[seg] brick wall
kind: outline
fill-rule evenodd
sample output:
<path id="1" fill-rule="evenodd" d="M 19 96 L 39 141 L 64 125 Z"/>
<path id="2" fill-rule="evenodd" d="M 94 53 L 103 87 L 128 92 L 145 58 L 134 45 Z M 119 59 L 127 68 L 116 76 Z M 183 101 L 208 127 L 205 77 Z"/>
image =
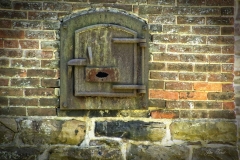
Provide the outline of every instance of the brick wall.
<path id="1" fill-rule="evenodd" d="M 31 156 L 42 159 L 50 156 L 53 160 L 58 155 L 64 157 L 66 152 L 60 152 L 63 148 L 62 144 L 77 146 L 83 140 L 82 147 L 76 150 L 70 147 L 67 152 L 86 153 L 94 157 L 104 158 L 104 155 L 95 155 L 95 150 L 86 150 L 86 146 L 97 146 L 110 143 L 112 151 L 107 144 L 100 152 L 114 153 L 113 156 L 131 159 L 139 155 L 149 157 L 158 157 L 154 151 L 155 149 L 162 150 L 170 157 L 174 157 L 178 159 L 205 159 L 209 156 L 221 157 L 237 159 L 237 128 L 236 123 L 238 119 L 240 102 L 239 86 L 240 67 L 239 63 L 240 45 L 239 37 L 240 33 L 240 12 L 238 8 L 240 1 L 235 0 L 65 0 L 53 2 L 46 0 L 27 1 L 23 0 L 0 0 L 0 126 L 4 132 L 0 132 L 1 136 L 12 135 L 0 140 L 2 149 L 9 154 L 0 158 L 7 159 L 16 149 L 17 153 L 14 157 Z M 60 72 L 59 67 L 60 43 L 60 25 L 63 18 L 68 15 L 75 13 L 97 8 L 114 9 L 135 15 L 147 21 L 152 39 L 149 49 L 150 53 L 149 72 L 149 96 L 150 106 L 148 111 L 90 111 L 81 112 L 82 116 L 72 117 L 63 117 L 57 114 L 59 106 L 59 96 Z M 80 126 L 85 129 L 77 129 L 79 133 L 73 134 L 81 137 L 72 140 L 69 135 L 76 131 L 66 126 Z M 50 148 L 37 149 L 35 145 L 43 145 L 52 144 L 59 149 Z M 121 127 L 116 130 L 104 130 L 104 125 L 116 126 L 116 122 Z M 144 145 L 151 146 L 144 152 L 138 153 L 139 142 L 144 149 Z M 138 127 L 147 126 L 138 135 Z M 117 140 L 118 144 L 109 137 L 122 137 Z M 31 154 L 22 154 L 26 150 L 32 150 Z M 171 146 L 176 153 L 163 146 Z M 156 140 L 159 144 L 149 143 Z M 126 131 L 130 136 L 123 136 Z M 52 152 L 46 155 L 48 149 Z M 102 143 L 102 136 L 106 138 Z M 121 134 L 116 136 L 118 130 Z M 130 143 L 128 139 L 135 141 Z M 230 156 L 222 153 L 230 153 Z M 14 146 L 21 146 L 20 149 Z"/>

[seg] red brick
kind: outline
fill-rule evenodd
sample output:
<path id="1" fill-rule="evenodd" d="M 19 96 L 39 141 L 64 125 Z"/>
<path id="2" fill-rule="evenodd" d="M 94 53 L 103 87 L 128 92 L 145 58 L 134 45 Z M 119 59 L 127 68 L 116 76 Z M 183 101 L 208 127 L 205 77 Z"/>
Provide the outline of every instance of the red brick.
<path id="1" fill-rule="evenodd" d="M 4 57 L 17 58 L 21 58 L 22 56 L 22 50 L 17 49 L 11 50 L 13 49 L 0 49 L 0 57 Z"/>
<path id="2" fill-rule="evenodd" d="M 19 45 L 18 40 L 4 40 L 4 48 L 19 48 Z"/>
<path id="3" fill-rule="evenodd" d="M 234 35 L 234 27 L 222 27 L 221 30 L 221 35 Z"/>
<path id="4" fill-rule="evenodd" d="M 27 98 L 10 98 L 9 100 L 9 104 L 12 106 L 38 106 L 38 99 L 32 98 L 31 99 Z"/>
<path id="5" fill-rule="evenodd" d="M 4 115 L 4 116 L 8 115 L 15 116 L 26 116 L 26 108 L 20 107 L 0 107 L 0 115 Z"/>
<path id="6" fill-rule="evenodd" d="M 175 24 L 176 20 L 175 16 L 171 15 L 164 16 L 162 15 L 150 15 L 148 19 L 149 24 L 150 23 L 165 24 Z"/>
<path id="7" fill-rule="evenodd" d="M 222 67 L 222 72 L 233 72 L 234 70 L 234 65 L 232 64 L 223 64 Z"/>
<path id="8" fill-rule="evenodd" d="M 202 55 L 198 54 L 199 55 L 195 54 L 183 54 L 181 55 L 180 56 L 180 61 L 183 62 L 192 62 L 190 63 L 195 62 L 204 62 L 204 64 L 207 60 L 208 62 L 207 56 L 206 55 Z"/>
<path id="9" fill-rule="evenodd" d="M 0 18 L 13 19 L 27 19 L 27 12 L 23 11 L 25 12 L 21 11 L 13 11 L 7 10 L 9 11 L 4 10 L 6 11 L 0 11 Z"/>
<path id="10" fill-rule="evenodd" d="M 12 60 L 11 67 L 18 68 L 18 67 L 21 68 L 39 68 L 40 66 L 40 61 L 38 60 Z"/>
<path id="11" fill-rule="evenodd" d="M 0 97 L 0 106 L 9 106 L 8 101 L 9 101 L 7 97 Z M 1 109 L 0 107 L 0 111 L 1 113 Z"/>
<path id="12" fill-rule="evenodd" d="M 194 83 L 194 90 L 199 91 L 217 91 L 221 92 L 222 90 L 222 84 L 218 83 L 210 83 L 204 82 L 200 82 L 198 83 Z"/>
<path id="13" fill-rule="evenodd" d="M 200 25 L 205 24 L 205 18 L 203 17 L 190 17 L 178 16 L 177 19 L 177 24 L 191 24 Z"/>
<path id="14" fill-rule="evenodd" d="M 172 119 L 179 118 L 179 111 L 173 110 L 159 110 L 155 111 L 151 111 L 151 113 L 150 113 L 152 118 L 157 119 Z"/>
<path id="15" fill-rule="evenodd" d="M 180 92 L 179 98 L 181 99 L 192 100 L 207 100 L 207 92 Z"/>
<path id="16" fill-rule="evenodd" d="M 167 70 L 170 71 L 185 71 L 192 72 L 193 71 L 193 67 L 192 64 L 178 63 L 168 63 L 167 66 Z"/>
<path id="17" fill-rule="evenodd" d="M 156 61 L 167 61 L 176 62 L 180 60 L 179 55 L 180 54 L 171 54 L 165 53 L 161 53 L 159 54 L 153 54 L 153 60 Z"/>
<path id="18" fill-rule="evenodd" d="M 230 110 L 234 110 L 235 109 L 235 105 L 234 102 L 223 102 L 223 109 L 224 109 L 228 110 L 226 109 Z"/>
<path id="19" fill-rule="evenodd" d="M 17 21 L 19 20 L 14 20 L 13 23 L 13 28 L 16 29 L 16 28 L 19 29 L 39 29 L 39 31 L 42 27 L 42 25 L 41 21 L 25 21 L 27 20 L 23 21 L 25 20 Z"/>
<path id="20" fill-rule="evenodd" d="M 210 54 L 217 53 L 221 53 L 221 46 L 217 46 L 207 45 L 203 45 L 197 46 L 199 45 L 194 45 L 193 48 L 193 52 L 196 53 L 205 53 L 203 54 L 210 53 Z"/>
<path id="21" fill-rule="evenodd" d="M 18 79 L 12 78 L 11 81 L 11 86 L 22 87 L 39 87 L 40 83 L 40 80 L 37 78 L 16 78 Z"/>
<path id="22" fill-rule="evenodd" d="M 157 72 L 151 71 L 150 74 L 150 79 L 166 80 L 176 80 L 178 77 L 178 73 L 166 72 Z"/>
<path id="23" fill-rule="evenodd" d="M 11 28 L 12 24 L 11 20 L 0 20 L 0 28 Z"/>
<path id="24" fill-rule="evenodd" d="M 191 45 L 187 45 L 175 44 L 171 44 L 169 45 L 168 46 L 167 51 L 169 52 L 173 52 L 188 53 L 192 53 L 193 51 L 192 52 L 193 47 Z"/>
<path id="25" fill-rule="evenodd" d="M 234 55 L 210 55 L 209 58 L 210 62 L 219 63 L 234 63 Z"/>
<path id="26" fill-rule="evenodd" d="M 42 41 L 41 44 L 41 49 L 54 49 L 54 50 L 59 48 L 60 43 L 58 42 L 60 41 Z"/>
<path id="27" fill-rule="evenodd" d="M 153 37 L 153 42 L 164 43 L 178 43 L 179 38 L 178 34 L 154 34 Z"/>
<path id="28" fill-rule="evenodd" d="M 181 36 L 180 37 L 179 41 L 180 43 L 193 44 L 206 44 L 206 36 L 193 36 L 187 35 L 183 35 Z"/>
<path id="29" fill-rule="evenodd" d="M 24 37 L 24 31 L 20 30 L 0 30 L 0 38 L 8 38 L 23 39 Z"/>
<path id="30" fill-rule="evenodd" d="M 222 46 L 222 53 L 225 54 L 234 54 L 234 46 L 233 45 L 229 46 L 230 45 L 226 46 Z"/>
<path id="31" fill-rule="evenodd" d="M 186 81 L 206 81 L 207 75 L 206 74 L 198 73 L 180 73 L 179 76 L 179 80 Z"/>
<path id="32" fill-rule="evenodd" d="M 0 76 L 5 77 L 26 77 L 27 73 L 26 75 L 27 71 L 23 69 L 19 69 L 7 68 L 0 68 Z"/>
<path id="33" fill-rule="evenodd" d="M 164 14 L 177 15 L 185 15 L 190 14 L 191 10 L 191 8 L 189 7 L 163 7 L 163 12 Z"/>
<path id="34" fill-rule="evenodd" d="M 210 35 L 219 35 L 220 33 L 220 27 L 218 26 L 193 26 L 192 29 L 194 34 Z"/>
<path id="35" fill-rule="evenodd" d="M 34 12 L 30 11 L 29 13 L 28 11 L 28 19 L 31 20 L 57 20 L 58 14 L 57 16 L 57 12 Z"/>
<path id="36" fill-rule="evenodd" d="M 26 88 L 25 91 L 25 95 L 28 96 L 55 96 L 54 93 L 54 89 L 52 88 Z"/>
<path id="37" fill-rule="evenodd" d="M 35 69 L 28 69 L 27 74 L 28 77 L 35 77 L 50 78 L 58 78 L 58 74 L 57 70 L 52 70 L 48 69 L 50 70 Z"/>
<path id="38" fill-rule="evenodd" d="M 234 88 L 232 83 L 230 84 L 222 84 L 222 91 L 225 92 L 234 92 Z"/>
<path id="39" fill-rule="evenodd" d="M 23 96 L 23 89 L 19 88 L 0 88 L 0 96 Z"/>
<path id="40" fill-rule="evenodd" d="M 192 83 L 180 82 L 166 82 L 165 86 L 166 90 L 192 90 Z"/>
<path id="41" fill-rule="evenodd" d="M 234 71 L 234 75 L 236 76 L 240 76 L 240 71 Z"/>
<path id="42" fill-rule="evenodd" d="M 195 66 L 195 70 L 193 71 L 198 72 L 221 72 L 221 65 L 219 64 L 196 64 Z"/>
<path id="43" fill-rule="evenodd" d="M 217 82 L 233 82 L 233 78 L 234 78 L 233 74 L 229 73 L 223 73 L 221 74 L 209 74 L 208 81 Z"/>
<path id="44" fill-rule="evenodd" d="M 41 86 L 44 87 L 59 87 L 59 79 L 42 79 L 41 82 Z"/>
<path id="45" fill-rule="evenodd" d="M 194 118 L 208 118 L 208 111 L 204 110 L 182 110 L 181 109 L 179 118 L 191 118 L 189 119 Z"/>
<path id="46" fill-rule="evenodd" d="M 54 108 L 27 108 L 28 116 L 54 116 L 58 115 L 56 113 L 56 109 Z"/>
<path id="47" fill-rule="evenodd" d="M 42 10 L 42 3 L 38 2 L 13 2 L 13 6 L 14 10 Z"/>
<path id="48" fill-rule="evenodd" d="M 59 104 L 59 99 L 57 98 L 40 98 L 40 106 L 56 106 L 56 108 Z"/>
<path id="49" fill-rule="evenodd" d="M 20 40 L 19 42 L 22 49 L 39 49 L 39 41 L 35 40 Z"/>
<path id="50" fill-rule="evenodd" d="M 174 92 L 159 90 L 150 90 L 150 98 L 166 99 L 173 100 L 178 100 L 179 98 L 179 94 L 178 92 Z"/>
<path id="51" fill-rule="evenodd" d="M 234 37 L 232 36 L 208 36 L 207 41 L 208 44 L 234 44 Z"/>
<path id="52" fill-rule="evenodd" d="M 42 59 L 49 59 L 53 58 L 53 51 L 42 51 L 41 56 Z"/>
<path id="53" fill-rule="evenodd" d="M 207 25 L 234 25 L 234 18 L 232 17 L 207 17 L 206 21 Z"/>
<path id="54" fill-rule="evenodd" d="M 9 84 L 9 79 L 4 78 L 0 78 L 0 86 L 8 86 Z"/>
<path id="55" fill-rule="evenodd" d="M 205 0 L 177 0 L 177 4 L 180 6 L 199 6 L 203 5 L 203 7 L 206 3 Z"/>
<path id="56" fill-rule="evenodd" d="M 42 60 L 41 63 L 41 67 L 44 68 L 48 68 L 55 69 L 59 68 L 59 62 L 60 64 L 59 60 Z"/>
<path id="57" fill-rule="evenodd" d="M 209 118 L 214 118 L 214 119 L 219 118 L 223 119 L 221 118 L 228 119 L 235 119 L 236 117 L 236 115 L 234 111 L 230 110 L 221 110 L 217 111 L 209 111 Z"/>

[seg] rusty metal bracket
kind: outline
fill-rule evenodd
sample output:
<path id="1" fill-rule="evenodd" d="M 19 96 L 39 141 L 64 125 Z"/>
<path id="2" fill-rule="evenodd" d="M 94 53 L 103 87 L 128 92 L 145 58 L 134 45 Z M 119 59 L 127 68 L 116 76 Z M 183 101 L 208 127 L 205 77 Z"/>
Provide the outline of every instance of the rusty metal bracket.
<path id="1" fill-rule="evenodd" d="M 68 66 L 68 77 L 71 78 L 72 74 L 72 67 L 75 66 L 86 66 L 87 64 L 87 60 L 84 58 L 80 58 L 82 59 L 73 59 L 69 60 L 67 64 Z"/>

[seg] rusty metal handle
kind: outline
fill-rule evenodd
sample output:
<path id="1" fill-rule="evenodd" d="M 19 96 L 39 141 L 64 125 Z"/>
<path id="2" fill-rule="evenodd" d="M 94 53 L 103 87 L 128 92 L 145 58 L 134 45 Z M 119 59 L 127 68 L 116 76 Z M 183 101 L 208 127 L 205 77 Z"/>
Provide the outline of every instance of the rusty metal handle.
<path id="1" fill-rule="evenodd" d="M 88 54 L 89 58 L 89 62 L 91 65 L 93 60 L 91 59 L 93 59 L 92 55 L 92 51 L 91 47 L 88 47 Z"/>

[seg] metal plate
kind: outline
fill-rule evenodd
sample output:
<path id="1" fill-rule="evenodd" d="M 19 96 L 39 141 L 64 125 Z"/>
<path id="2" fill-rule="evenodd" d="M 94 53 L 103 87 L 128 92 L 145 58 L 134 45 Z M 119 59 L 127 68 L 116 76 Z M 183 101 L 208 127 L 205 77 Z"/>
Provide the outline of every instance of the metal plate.
<path id="1" fill-rule="evenodd" d="M 103 82 L 101 83 L 108 82 L 118 82 L 119 80 L 119 73 L 117 68 L 91 68 L 87 67 L 86 70 L 86 79 L 84 79 L 88 82 Z"/>

